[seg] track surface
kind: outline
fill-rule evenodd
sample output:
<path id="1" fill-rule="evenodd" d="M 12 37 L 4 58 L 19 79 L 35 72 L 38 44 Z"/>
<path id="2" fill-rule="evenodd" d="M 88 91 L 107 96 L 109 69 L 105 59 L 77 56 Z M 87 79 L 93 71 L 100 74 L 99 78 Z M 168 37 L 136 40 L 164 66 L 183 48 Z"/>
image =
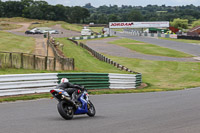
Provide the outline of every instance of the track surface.
<path id="1" fill-rule="evenodd" d="M 200 133 L 200 103 L 199 105 L 200 98 L 200 88 L 195 89 L 185 90 L 180 91 L 147 93 L 129 94 L 105 95 L 101 95 L 91 96 L 91 99 L 94 104 L 96 108 L 97 112 L 96 116 L 92 118 L 84 115 L 75 116 L 73 120 L 66 121 L 60 117 L 57 111 L 56 105 L 57 101 L 56 100 L 44 99 L 33 101 L 24 101 L 12 103 L 0 103 L 0 132 L 3 133 L 69 133 L 79 133 L 77 132 L 86 133 Z"/>
<path id="2" fill-rule="evenodd" d="M 169 48 L 174 49 L 178 51 L 180 51 L 196 56 L 200 56 L 200 45 L 198 44 L 192 44 L 181 42 L 172 41 L 168 40 L 159 39 L 150 37 L 137 36 L 133 36 L 128 34 L 125 34 L 117 33 L 117 36 L 125 37 L 128 38 L 140 41 L 145 42 L 152 44 L 154 44 L 160 46 Z"/>
<path id="3" fill-rule="evenodd" d="M 199 62 L 199 61 L 193 58 L 176 58 L 172 57 L 158 56 L 149 55 L 140 53 L 129 49 L 118 45 L 108 43 L 110 42 L 121 39 L 120 37 L 113 37 L 111 38 L 107 38 L 100 40 L 88 40 L 86 43 L 88 46 L 96 51 L 113 56 L 122 57 L 135 58 L 148 60 L 161 61 L 172 61 L 189 62 Z"/>

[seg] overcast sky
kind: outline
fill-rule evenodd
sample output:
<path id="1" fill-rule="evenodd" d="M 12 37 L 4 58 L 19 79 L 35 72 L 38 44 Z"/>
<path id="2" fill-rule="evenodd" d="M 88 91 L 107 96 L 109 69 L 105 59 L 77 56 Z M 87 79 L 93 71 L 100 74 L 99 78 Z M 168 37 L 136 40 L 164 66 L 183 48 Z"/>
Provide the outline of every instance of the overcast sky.
<path id="1" fill-rule="evenodd" d="M 163 5 L 163 4 L 172 6 L 181 5 L 188 5 L 192 4 L 198 6 L 200 6 L 200 0 L 46 0 L 48 3 L 53 5 L 58 4 L 62 4 L 66 6 L 83 6 L 87 3 L 91 3 L 92 5 L 93 6 L 98 7 L 102 5 L 117 5 L 119 6 L 124 5 L 141 6 L 145 6 L 149 4 L 154 5 Z"/>
<path id="2" fill-rule="evenodd" d="M 154 5 L 162 5 L 164 4 L 168 6 L 188 5 L 192 4 L 196 6 L 200 6 L 200 0 L 44 0 L 51 4 L 51 5 L 62 4 L 66 6 L 83 6 L 87 3 L 91 3 L 92 5 L 93 6 L 98 7 L 102 5 L 117 5 L 119 6 L 124 5 L 141 6 L 145 6 L 149 4 Z M 1 1 L 5 1 L 7 0 L 3 0 Z"/>

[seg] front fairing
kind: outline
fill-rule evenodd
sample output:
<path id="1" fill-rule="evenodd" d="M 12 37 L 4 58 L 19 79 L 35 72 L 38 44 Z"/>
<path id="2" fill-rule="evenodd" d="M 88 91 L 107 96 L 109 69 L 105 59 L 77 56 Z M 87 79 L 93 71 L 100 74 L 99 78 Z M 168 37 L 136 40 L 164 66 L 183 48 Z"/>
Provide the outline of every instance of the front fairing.
<path id="1" fill-rule="evenodd" d="M 81 107 L 78 107 L 76 111 L 75 110 L 75 114 L 81 114 L 88 113 L 87 102 L 88 104 L 88 96 L 87 92 L 83 92 L 79 99 L 78 99 L 81 103 Z"/>

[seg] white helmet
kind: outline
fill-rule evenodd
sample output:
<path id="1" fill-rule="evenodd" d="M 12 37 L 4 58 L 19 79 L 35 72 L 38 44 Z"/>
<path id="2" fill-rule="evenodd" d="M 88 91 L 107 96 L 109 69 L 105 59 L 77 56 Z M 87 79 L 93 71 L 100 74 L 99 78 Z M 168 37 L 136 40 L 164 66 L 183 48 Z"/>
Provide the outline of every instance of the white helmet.
<path id="1" fill-rule="evenodd" d="M 66 78 L 62 78 L 61 81 L 61 83 L 69 82 L 70 81 Z"/>

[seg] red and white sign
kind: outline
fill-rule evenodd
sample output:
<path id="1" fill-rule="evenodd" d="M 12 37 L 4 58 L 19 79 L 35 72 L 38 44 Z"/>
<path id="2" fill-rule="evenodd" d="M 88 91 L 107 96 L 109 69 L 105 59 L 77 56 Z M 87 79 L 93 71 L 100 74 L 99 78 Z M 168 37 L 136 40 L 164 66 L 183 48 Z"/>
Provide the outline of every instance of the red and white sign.
<path id="1" fill-rule="evenodd" d="M 177 35 L 175 34 L 170 34 L 170 38 L 174 38 L 177 39 Z"/>
<path id="2" fill-rule="evenodd" d="M 109 25 L 110 28 L 162 28 L 169 27 L 169 21 L 158 21 L 156 22 L 110 22 Z"/>
<path id="3" fill-rule="evenodd" d="M 109 25 L 110 28 L 131 28 L 133 26 L 133 22 L 110 22 Z"/>

